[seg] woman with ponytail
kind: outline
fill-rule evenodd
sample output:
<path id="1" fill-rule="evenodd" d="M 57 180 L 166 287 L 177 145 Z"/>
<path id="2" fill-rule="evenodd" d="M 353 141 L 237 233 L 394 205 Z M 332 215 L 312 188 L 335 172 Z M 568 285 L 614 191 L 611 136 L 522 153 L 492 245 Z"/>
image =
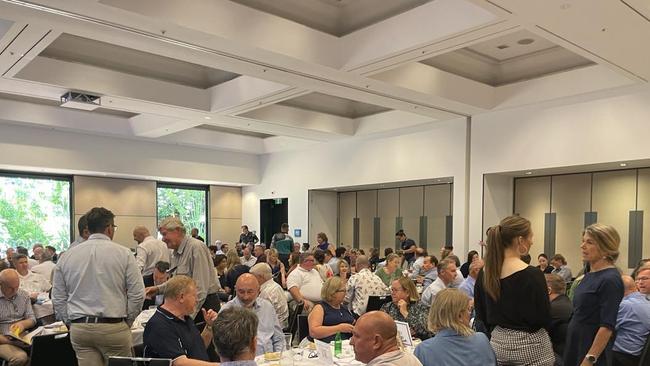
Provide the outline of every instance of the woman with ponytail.
<path id="1" fill-rule="evenodd" d="M 489 229 L 487 235 L 487 245 L 484 269 L 480 272 L 475 285 L 475 298 L 476 318 L 484 324 L 491 332 L 491 345 L 495 352 L 499 365 L 526 365 L 553 366 L 555 358 L 549 336 L 545 328 L 550 324 L 550 305 L 545 278 L 540 270 L 523 262 L 521 256 L 527 254 L 533 243 L 533 235 L 530 222 L 526 219 L 518 216 L 510 216 L 505 218 L 497 225 Z"/>

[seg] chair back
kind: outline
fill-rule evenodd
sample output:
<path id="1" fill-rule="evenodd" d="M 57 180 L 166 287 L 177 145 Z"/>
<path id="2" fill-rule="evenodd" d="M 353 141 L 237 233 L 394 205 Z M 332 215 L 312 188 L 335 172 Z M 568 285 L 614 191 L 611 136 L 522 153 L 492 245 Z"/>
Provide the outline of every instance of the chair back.
<path id="1" fill-rule="evenodd" d="M 109 359 L 108 366 L 172 366 L 172 360 L 170 359 L 148 358 L 127 357 L 110 357 Z"/>
<path id="2" fill-rule="evenodd" d="M 309 335 L 309 332 L 308 319 L 307 315 L 299 314 L 297 318 L 298 326 L 298 337 L 300 341 Z"/>
<path id="3" fill-rule="evenodd" d="M 380 310 L 382 306 L 386 303 L 390 302 L 392 300 L 391 296 L 369 296 L 367 305 L 366 312 Z"/>
<path id="4" fill-rule="evenodd" d="M 41 366 L 52 365 L 53 356 L 56 356 L 56 364 L 76 366 L 78 365 L 76 355 L 71 345 L 69 333 L 62 333 L 58 334 L 42 335 L 33 337 L 30 358 L 30 365 L 35 366 Z"/>
<path id="5" fill-rule="evenodd" d="M 298 316 L 303 313 L 304 307 L 304 303 L 300 303 L 291 311 L 290 312 L 288 322 L 288 326 L 286 330 L 287 333 L 291 333 L 292 335 L 296 334 L 296 332 L 298 324 Z"/>

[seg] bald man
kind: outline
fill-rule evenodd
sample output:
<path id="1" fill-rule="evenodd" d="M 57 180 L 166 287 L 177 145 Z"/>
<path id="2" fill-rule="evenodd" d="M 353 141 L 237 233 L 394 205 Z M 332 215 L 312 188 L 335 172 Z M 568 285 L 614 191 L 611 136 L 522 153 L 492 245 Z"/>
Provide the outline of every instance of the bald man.
<path id="1" fill-rule="evenodd" d="M 154 286 L 153 275 L 156 262 L 163 261 L 169 263 L 170 259 L 170 252 L 165 243 L 151 236 L 149 230 L 143 226 L 136 226 L 133 231 L 133 238 L 138 244 L 136 251 L 136 262 L 143 276 L 145 287 Z"/>
<path id="2" fill-rule="evenodd" d="M 253 274 L 245 273 L 238 278 L 235 287 L 236 297 L 224 305 L 221 309 L 221 311 L 231 307 L 243 307 L 253 311 L 259 319 L 257 331 L 257 340 L 256 355 L 260 355 L 268 352 L 281 352 L 284 348 L 284 338 L 279 319 L 273 306 L 268 300 L 258 297 L 260 290 L 260 286 L 258 280 Z"/>
<path id="3" fill-rule="evenodd" d="M 616 336 L 613 348 L 613 357 L 615 365 L 638 365 L 645 342 L 650 332 L 650 302 L 643 293 L 637 292 L 637 285 L 632 277 L 625 275 L 622 278 L 624 286 L 624 297 L 620 304 L 616 324 Z M 639 271 L 637 275 L 637 282 L 650 281 L 650 266 L 648 269 Z"/>
<path id="4" fill-rule="evenodd" d="M 36 323 L 30 300 L 29 294 L 25 291 L 19 289 L 20 283 L 19 275 L 17 271 L 13 269 L 5 269 L 0 274 L 0 358 L 7 360 L 11 366 L 19 366 L 28 364 L 29 358 L 26 352 L 22 349 L 12 344 L 8 337 L 3 334 L 11 333 L 21 333 L 25 330 L 34 327 Z"/>
<path id="5" fill-rule="evenodd" d="M 378 311 L 372 311 L 364 314 L 357 321 L 353 330 L 350 342 L 354 349 L 356 360 L 371 366 L 422 366 L 421 362 L 412 354 L 403 352 L 399 348 L 397 342 L 397 329 L 394 320 L 386 313 Z"/>

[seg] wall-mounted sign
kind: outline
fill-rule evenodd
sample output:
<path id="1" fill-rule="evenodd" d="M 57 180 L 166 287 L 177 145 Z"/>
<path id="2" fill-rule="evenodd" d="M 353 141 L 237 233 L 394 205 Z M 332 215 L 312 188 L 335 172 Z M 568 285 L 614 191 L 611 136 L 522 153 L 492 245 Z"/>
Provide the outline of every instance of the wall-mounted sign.
<path id="1" fill-rule="evenodd" d="M 294 237 L 301 237 L 301 229 L 294 229 Z"/>

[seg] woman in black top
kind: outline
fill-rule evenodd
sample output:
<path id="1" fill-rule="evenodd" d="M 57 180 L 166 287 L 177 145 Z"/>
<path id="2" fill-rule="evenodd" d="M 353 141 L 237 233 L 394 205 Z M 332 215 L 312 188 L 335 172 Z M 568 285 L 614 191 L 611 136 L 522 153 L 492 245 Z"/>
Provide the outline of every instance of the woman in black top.
<path id="1" fill-rule="evenodd" d="M 554 269 L 554 267 L 549 265 L 549 261 L 547 255 L 543 253 L 542 253 L 538 255 L 538 264 L 540 264 L 536 267 L 538 268 L 545 274 L 551 274 Z"/>
<path id="2" fill-rule="evenodd" d="M 568 366 L 587 365 L 607 365 L 607 350 L 611 350 L 618 309 L 624 293 L 624 288 L 620 273 L 614 264 L 619 254 L 620 237 L 613 227 L 601 224 L 594 224 L 587 227 L 584 231 L 581 245 L 582 259 L 588 262 L 590 270 L 575 289 L 573 300 L 573 315 L 568 326 L 564 357 L 564 365 Z"/>
<path id="3" fill-rule="evenodd" d="M 478 251 L 473 250 L 468 253 L 467 258 L 467 262 L 465 262 L 461 267 L 460 265 L 460 270 L 464 278 L 466 278 L 469 274 L 469 266 L 474 260 L 479 259 Z"/>
<path id="4" fill-rule="evenodd" d="M 533 234 L 528 220 L 518 216 L 511 216 L 504 219 L 497 225 L 489 229 L 488 234 L 484 270 L 480 272 L 475 285 L 475 298 L 476 318 L 491 330 L 491 343 L 500 365 L 553 365 L 555 359 L 549 336 L 545 328 L 550 324 L 550 305 L 545 278 L 540 270 L 528 265 L 520 259 L 522 254 L 527 254 L 533 243 Z"/>

